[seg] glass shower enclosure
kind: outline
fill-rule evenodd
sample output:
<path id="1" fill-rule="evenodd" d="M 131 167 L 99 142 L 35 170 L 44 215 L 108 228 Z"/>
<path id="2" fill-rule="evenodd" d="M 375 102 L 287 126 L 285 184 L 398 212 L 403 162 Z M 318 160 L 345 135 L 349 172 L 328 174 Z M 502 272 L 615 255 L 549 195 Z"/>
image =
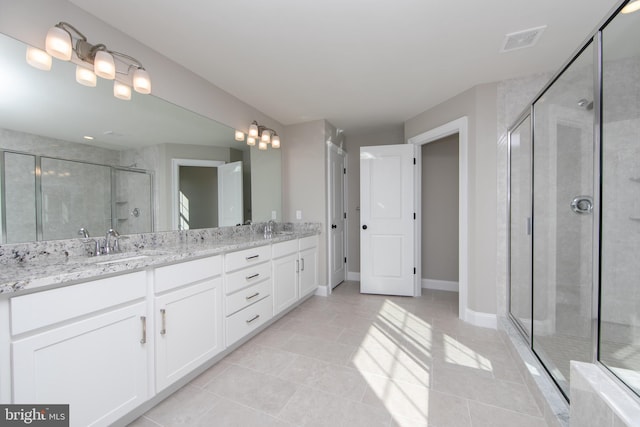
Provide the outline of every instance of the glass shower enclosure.
<path id="1" fill-rule="evenodd" d="M 593 35 L 534 100 L 509 131 L 509 315 L 562 393 L 569 400 L 569 367 L 572 360 L 599 363 L 640 396 L 640 79 L 640 13 L 620 13 L 622 4 L 606 19 Z"/>

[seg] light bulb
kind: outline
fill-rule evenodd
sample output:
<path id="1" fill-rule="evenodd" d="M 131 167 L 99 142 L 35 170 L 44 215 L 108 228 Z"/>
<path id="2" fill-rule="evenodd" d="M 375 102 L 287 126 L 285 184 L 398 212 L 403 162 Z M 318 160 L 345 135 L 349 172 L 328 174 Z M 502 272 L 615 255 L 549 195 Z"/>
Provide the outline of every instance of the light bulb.
<path id="1" fill-rule="evenodd" d="M 117 81 L 115 81 L 114 84 L 114 96 L 119 99 L 124 100 L 130 100 L 131 98 L 131 87 Z"/>
<path id="2" fill-rule="evenodd" d="M 254 138 L 258 136 L 258 126 L 255 124 L 251 124 L 249 128 L 249 132 L 248 134 L 249 136 Z"/>
<path id="3" fill-rule="evenodd" d="M 267 150 L 267 143 L 262 141 L 260 141 L 258 145 L 259 150 Z"/>
<path id="4" fill-rule="evenodd" d="M 251 146 L 255 146 L 256 145 L 256 141 L 254 137 L 248 136 L 247 139 L 247 145 Z"/>
<path id="5" fill-rule="evenodd" d="M 271 142 L 270 132 L 266 130 L 265 129 L 262 133 L 261 137 L 261 141 L 267 143 L 267 144 Z"/>
<path id="6" fill-rule="evenodd" d="M 133 86 L 136 92 L 143 94 L 149 94 L 151 91 L 151 85 L 149 73 L 145 69 L 139 68 L 134 71 L 133 76 Z"/>
<path id="7" fill-rule="evenodd" d="M 26 59 L 27 63 L 35 68 L 42 70 L 49 71 L 52 65 L 52 57 L 46 52 L 41 50 L 34 47 L 28 46 L 26 54 Z"/>
<path id="8" fill-rule="evenodd" d="M 94 62 L 94 71 L 97 76 L 110 80 L 115 79 L 115 65 L 113 57 L 110 53 L 102 50 L 96 51 Z"/>
<path id="9" fill-rule="evenodd" d="M 46 40 L 45 42 L 46 52 L 52 56 L 65 61 L 69 61 L 72 56 L 72 43 L 71 36 L 67 31 L 62 28 L 54 26 L 47 32 Z"/>
<path id="10" fill-rule="evenodd" d="M 632 13 L 637 11 L 640 10 L 640 0 L 636 0 L 628 3 L 621 11 L 621 13 L 626 14 Z"/>
<path id="11" fill-rule="evenodd" d="M 243 132 L 238 130 L 236 130 L 235 133 L 235 140 L 238 141 L 244 141 L 244 137 L 245 137 Z"/>
<path id="12" fill-rule="evenodd" d="M 278 135 L 274 135 L 271 143 L 273 148 L 280 148 L 280 139 Z"/>
<path id="13" fill-rule="evenodd" d="M 96 74 L 92 71 L 88 69 L 78 65 L 76 68 L 76 81 L 80 84 L 90 87 L 96 87 L 97 82 L 97 78 Z"/>

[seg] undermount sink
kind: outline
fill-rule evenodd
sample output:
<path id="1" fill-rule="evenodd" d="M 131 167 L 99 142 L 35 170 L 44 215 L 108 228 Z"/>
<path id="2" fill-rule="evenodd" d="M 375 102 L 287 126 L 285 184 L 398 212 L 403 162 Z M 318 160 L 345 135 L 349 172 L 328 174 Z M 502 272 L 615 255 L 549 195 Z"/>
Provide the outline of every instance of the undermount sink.
<path id="1" fill-rule="evenodd" d="M 135 260 L 144 259 L 150 257 L 147 255 L 132 255 L 134 256 L 130 256 L 122 258 L 118 257 L 118 258 L 97 262 L 94 264 L 99 265 L 107 265 L 117 263 L 121 263 Z"/>

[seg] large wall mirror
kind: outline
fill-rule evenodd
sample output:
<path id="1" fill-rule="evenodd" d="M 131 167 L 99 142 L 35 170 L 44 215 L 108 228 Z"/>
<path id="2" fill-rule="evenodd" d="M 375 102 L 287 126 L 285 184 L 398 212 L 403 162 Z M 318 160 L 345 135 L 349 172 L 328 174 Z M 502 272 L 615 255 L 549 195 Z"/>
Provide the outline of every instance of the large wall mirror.
<path id="1" fill-rule="evenodd" d="M 0 208 L 1 229 L 0 244 L 40 240 L 75 238 L 80 228 L 88 228 L 92 234 L 100 235 L 114 225 L 123 234 L 222 225 L 218 218 L 223 212 L 241 209 L 241 214 L 234 216 L 234 222 L 242 223 L 281 219 L 282 211 L 281 155 L 278 149 L 260 151 L 234 139 L 234 129 L 153 96 L 134 93 L 130 102 L 113 97 L 113 84 L 100 78 L 96 87 L 85 87 L 75 82 L 75 64 L 54 59 L 51 71 L 41 71 L 30 66 L 25 62 L 26 44 L 0 33 Z M 219 202 L 216 179 L 210 178 L 210 205 L 203 207 L 216 214 L 207 221 L 184 222 L 184 201 L 194 183 L 199 184 L 191 199 L 191 218 L 203 217 L 196 212 L 209 188 L 202 177 L 211 175 L 212 166 L 232 164 L 238 165 L 233 170 L 241 170 L 241 185 L 234 177 L 235 187 L 243 194 L 230 199 L 240 203 L 241 208 L 231 207 Z M 176 174 L 176 164 L 183 165 L 185 169 Z M 22 220 L 19 228 L 10 221 Z M 181 176 L 190 183 L 178 183 Z"/>

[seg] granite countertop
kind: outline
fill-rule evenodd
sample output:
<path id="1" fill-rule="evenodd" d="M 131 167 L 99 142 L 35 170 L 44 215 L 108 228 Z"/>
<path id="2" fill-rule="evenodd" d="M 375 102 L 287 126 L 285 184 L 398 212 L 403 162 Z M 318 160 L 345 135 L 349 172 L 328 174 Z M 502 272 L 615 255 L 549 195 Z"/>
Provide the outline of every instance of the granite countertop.
<path id="1" fill-rule="evenodd" d="M 280 232 L 275 233 L 269 238 L 265 238 L 262 233 L 251 233 L 235 234 L 206 239 L 186 239 L 166 245 L 148 245 L 124 250 L 116 254 L 90 257 L 81 255 L 60 257 L 38 257 L 25 262 L 4 263 L 0 264 L 0 296 L 6 297 L 40 288 L 47 289 L 89 279 L 98 279 L 102 276 L 120 274 L 210 256 L 246 249 L 318 234 L 320 230 L 308 229 Z"/>

